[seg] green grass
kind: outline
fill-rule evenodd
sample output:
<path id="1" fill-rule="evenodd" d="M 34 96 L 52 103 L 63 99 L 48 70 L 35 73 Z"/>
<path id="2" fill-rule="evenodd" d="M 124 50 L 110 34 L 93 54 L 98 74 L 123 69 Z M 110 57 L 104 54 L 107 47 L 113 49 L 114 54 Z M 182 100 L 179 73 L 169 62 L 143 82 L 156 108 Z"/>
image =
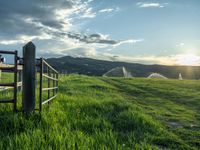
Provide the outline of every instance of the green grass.
<path id="1" fill-rule="evenodd" d="M 5 104 L 0 104 L 0 149 L 17 149 L 21 150 L 26 149 L 79 149 L 83 150 L 94 149 L 153 149 L 180 149 L 185 150 L 200 149 L 200 81 L 158 80 L 134 78 L 133 79 L 115 78 L 90 77 L 84 76 L 72 75 L 70 76 L 61 77 L 59 84 L 59 95 L 49 106 L 45 106 L 41 116 L 37 112 L 29 117 L 25 117 L 21 113 L 13 114 L 11 110 L 11 106 L 6 107 Z"/>

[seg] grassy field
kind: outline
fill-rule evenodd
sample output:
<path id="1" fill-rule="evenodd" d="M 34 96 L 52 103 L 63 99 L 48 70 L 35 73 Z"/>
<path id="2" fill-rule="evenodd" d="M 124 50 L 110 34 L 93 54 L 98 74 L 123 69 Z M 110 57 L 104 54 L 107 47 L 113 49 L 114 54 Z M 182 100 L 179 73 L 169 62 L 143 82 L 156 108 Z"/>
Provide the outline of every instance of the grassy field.
<path id="1" fill-rule="evenodd" d="M 59 95 L 49 106 L 45 106 L 41 116 L 37 112 L 29 117 L 25 117 L 21 113 L 13 114 L 11 110 L 11 106 L 5 107 L 5 104 L 0 104 L 0 149 L 17 149 L 21 150 L 30 149 L 81 149 L 79 150 L 98 149 L 142 149 L 173 149 L 191 150 L 200 149 L 200 81 L 172 80 L 159 80 L 132 78 L 134 79 L 114 78 L 88 77 L 84 76 L 72 75 L 60 78 L 59 87 Z"/>

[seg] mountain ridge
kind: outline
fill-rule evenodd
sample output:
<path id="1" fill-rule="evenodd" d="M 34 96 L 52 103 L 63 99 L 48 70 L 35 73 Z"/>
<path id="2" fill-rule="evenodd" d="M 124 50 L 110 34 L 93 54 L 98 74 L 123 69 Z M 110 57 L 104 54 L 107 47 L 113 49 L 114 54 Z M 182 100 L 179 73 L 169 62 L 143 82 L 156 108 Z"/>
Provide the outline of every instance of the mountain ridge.
<path id="1" fill-rule="evenodd" d="M 133 63 L 117 61 L 112 61 L 95 59 L 91 58 L 82 57 L 62 56 L 64 57 L 54 58 L 48 58 L 47 61 L 48 62 L 60 72 L 63 73 L 74 73 L 87 75 L 92 76 L 101 76 L 108 71 L 116 67 L 124 67 L 135 77 L 146 77 L 152 73 L 156 72 L 161 74 L 169 78 L 172 78 L 177 79 L 179 75 L 179 73 L 181 73 L 184 79 L 199 79 L 200 77 L 200 66 L 171 66 L 155 64 L 147 65 L 148 64 Z"/>

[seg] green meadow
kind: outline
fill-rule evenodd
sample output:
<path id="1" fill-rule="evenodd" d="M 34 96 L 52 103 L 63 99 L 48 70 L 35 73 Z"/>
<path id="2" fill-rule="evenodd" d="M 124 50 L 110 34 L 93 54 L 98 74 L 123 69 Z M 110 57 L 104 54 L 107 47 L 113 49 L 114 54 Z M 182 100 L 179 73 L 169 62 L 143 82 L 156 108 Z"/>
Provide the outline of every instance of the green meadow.
<path id="1" fill-rule="evenodd" d="M 50 105 L 45 105 L 42 113 L 40 115 L 37 111 L 29 116 L 25 116 L 21 113 L 12 113 L 12 105 L 4 104 L 0 104 L 0 149 L 4 150 L 17 149 L 21 150 L 34 149 L 38 150 L 43 149 L 48 149 L 52 150 L 59 149 L 86 150 L 90 149 L 94 150 L 98 149 L 107 150 L 152 150 L 156 149 L 167 150 L 196 150 L 200 149 L 200 81 L 196 80 L 165 80 L 155 79 L 133 78 L 113 78 L 93 77 L 74 75 L 60 77 L 59 86 L 59 92 L 58 97 L 51 102 Z M 9 96 L 10 93 L 0 92 L 0 97 Z"/>

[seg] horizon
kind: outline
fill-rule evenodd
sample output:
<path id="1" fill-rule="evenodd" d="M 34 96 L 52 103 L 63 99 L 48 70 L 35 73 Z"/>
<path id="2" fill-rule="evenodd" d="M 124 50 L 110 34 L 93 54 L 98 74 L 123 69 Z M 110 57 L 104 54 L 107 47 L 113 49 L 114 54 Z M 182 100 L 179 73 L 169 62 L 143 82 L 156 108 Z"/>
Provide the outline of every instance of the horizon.
<path id="1" fill-rule="evenodd" d="M 1 6 L 0 11 L 1 18 L 0 31 L 0 49 L 16 49 L 20 50 L 23 45 L 30 41 L 34 42 L 37 48 L 37 55 L 41 57 L 61 57 L 67 55 L 75 57 L 83 57 L 104 60 L 138 63 L 143 64 L 153 64 L 175 66 L 196 66 L 200 65 L 200 36 L 198 28 L 200 25 L 200 18 L 199 20 L 200 11 L 199 7 L 200 1 L 196 0 L 189 1 L 185 0 L 137 0 L 133 1 L 129 0 L 108 1 L 104 0 L 100 2 L 96 0 L 58 0 L 60 1 L 45 0 L 29 1 L 25 0 L 13 1 L 9 0 L 0 2 Z"/>
<path id="2" fill-rule="evenodd" d="M 147 65 L 151 66 L 155 65 L 162 66 L 173 67 L 171 66 L 178 67 L 200 67 L 199 65 L 187 65 L 181 64 L 183 65 L 179 64 L 171 64 L 173 65 L 167 64 L 169 65 L 165 64 L 161 64 L 151 63 L 146 63 L 146 64 L 141 62 L 127 61 L 119 60 L 103 59 L 94 58 L 88 57 L 76 56 L 66 55 L 62 55 L 64 56 L 52 57 L 46 58 L 47 60 L 50 59 L 58 59 L 66 57 L 71 57 L 77 59 L 75 58 L 86 59 L 91 59 L 101 61 L 107 61 L 111 62 L 115 63 L 113 62 L 126 63 L 135 64 L 144 65 L 149 66 Z"/>

